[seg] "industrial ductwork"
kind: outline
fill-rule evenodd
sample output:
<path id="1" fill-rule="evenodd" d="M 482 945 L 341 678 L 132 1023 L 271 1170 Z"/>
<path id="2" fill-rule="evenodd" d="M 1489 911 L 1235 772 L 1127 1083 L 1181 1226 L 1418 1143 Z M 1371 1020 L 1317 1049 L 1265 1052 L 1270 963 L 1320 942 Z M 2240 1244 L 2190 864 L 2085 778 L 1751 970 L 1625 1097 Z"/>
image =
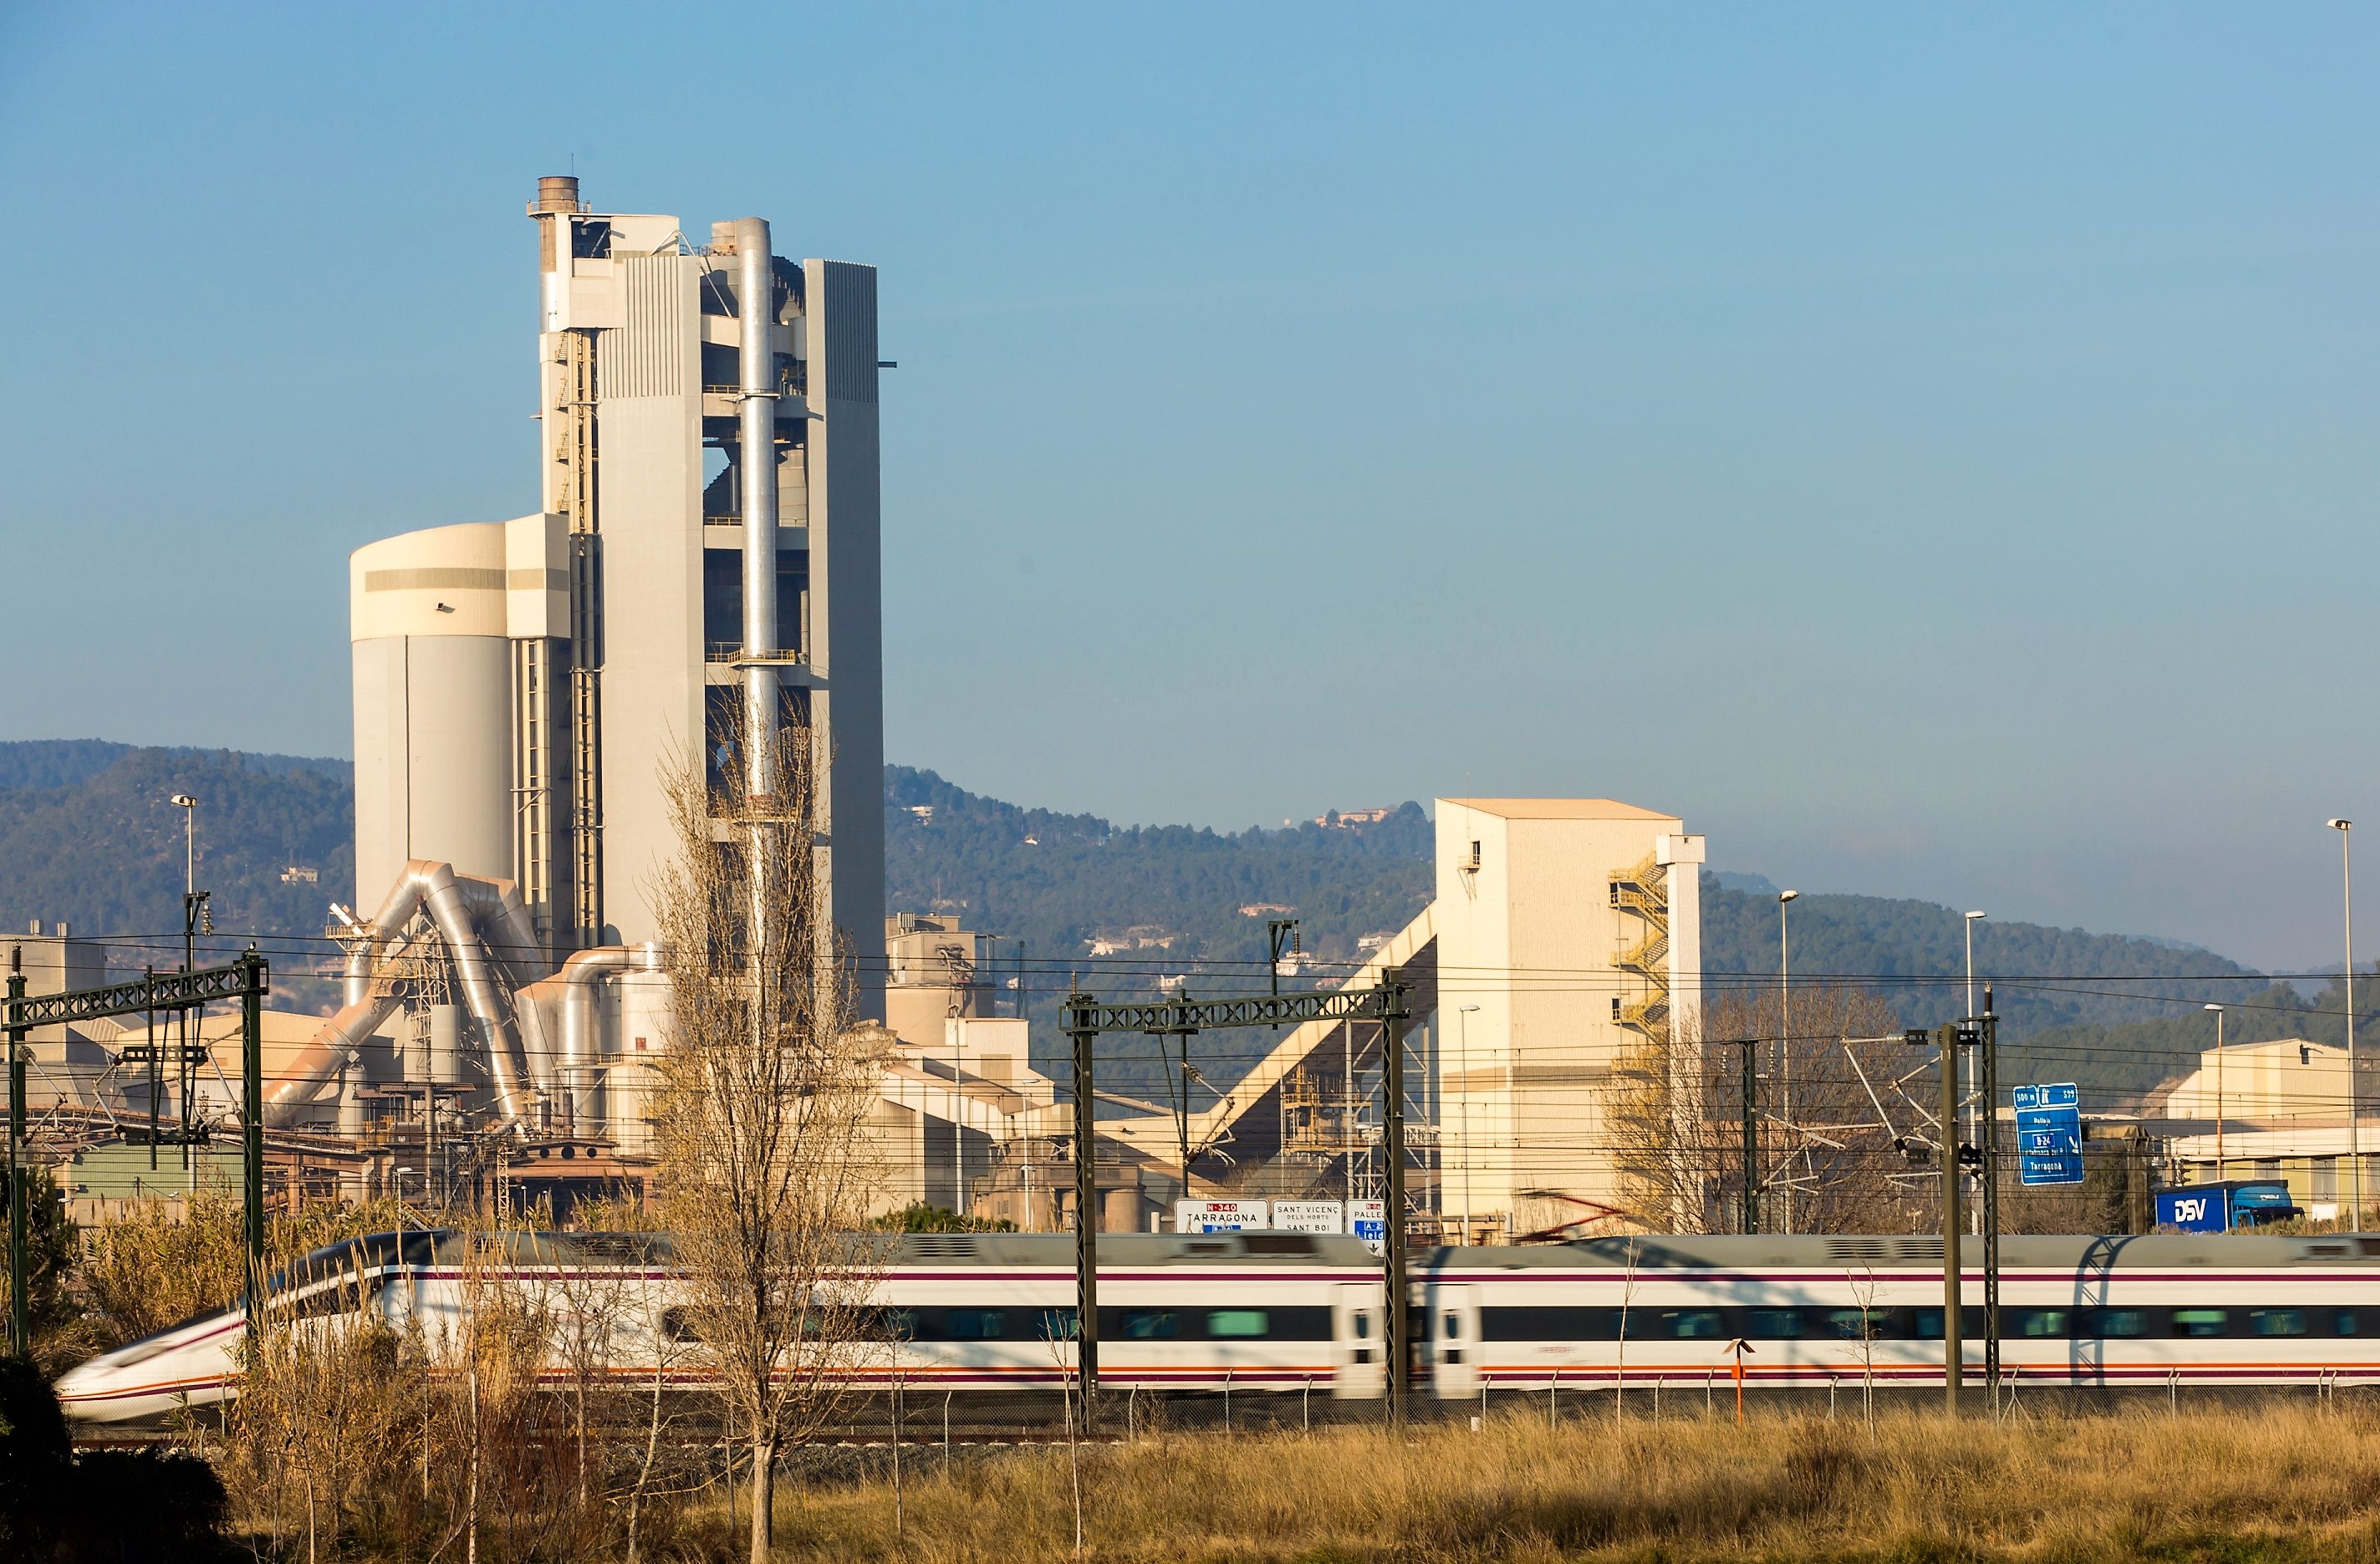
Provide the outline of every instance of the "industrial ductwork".
<path id="1" fill-rule="evenodd" d="M 530 1110 L 528 1085 L 551 1097 L 550 1073 L 530 1077 L 509 997 L 542 967 L 535 934 L 511 882 L 456 875 L 448 864 L 415 859 L 407 864 L 349 954 L 344 979 L 345 1005 L 310 1041 L 266 1097 L 267 1123 L 287 1125 L 397 1006 L 396 998 L 373 994 L 380 962 L 418 914 L 426 911 L 448 953 L 466 1006 L 481 1027 L 499 1122 L 519 1122 Z"/>
<path id="2" fill-rule="evenodd" d="M 662 963 L 659 945 L 649 943 L 637 947 L 619 946 L 599 947 L 573 952 L 558 973 L 519 992 L 516 998 L 525 1033 L 534 1027 L 540 1045 L 529 1049 L 533 1068 L 543 1054 L 551 1072 L 552 1057 L 558 1053 L 560 1097 L 566 1105 L 572 1133 L 586 1133 L 596 1121 L 594 1098 L 601 1052 L 597 1007 L 603 979 L 627 970 L 661 971 Z M 558 1049 L 552 1042 L 552 1019 L 559 1009 L 560 1037 Z"/>

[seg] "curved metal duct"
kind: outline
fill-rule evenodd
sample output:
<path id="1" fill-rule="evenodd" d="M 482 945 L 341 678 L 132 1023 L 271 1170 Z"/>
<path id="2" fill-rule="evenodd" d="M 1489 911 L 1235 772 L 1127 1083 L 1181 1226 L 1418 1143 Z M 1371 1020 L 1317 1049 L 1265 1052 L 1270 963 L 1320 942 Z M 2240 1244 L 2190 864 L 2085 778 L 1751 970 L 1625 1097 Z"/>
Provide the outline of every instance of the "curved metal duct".
<path id="1" fill-rule="evenodd" d="M 337 1067 L 344 1050 L 358 1045 L 395 1005 L 371 997 L 373 975 L 383 950 L 420 911 L 426 910 L 449 952 L 467 1007 L 484 1031 L 492 1085 L 503 1121 L 518 1121 L 526 1113 L 524 1050 L 507 1000 L 521 964 L 534 962 L 539 949 L 512 883 L 458 876 L 444 862 L 409 860 L 347 960 L 344 980 L 346 1006 L 302 1051 L 296 1068 L 276 1085 L 285 1115 L 305 1103 Z M 481 927 L 495 930 L 498 947 L 516 958 L 503 962 L 491 954 Z M 377 1003 L 382 1006 L 368 1025 L 342 1027 L 342 1019 L 361 1015 Z"/>
<path id="2" fill-rule="evenodd" d="M 521 991 L 516 998 L 526 1023 L 533 1011 L 541 1040 L 551 1039 L 549 1018 L 555 1004 L 560 1005 L 561 1022 L 558 1078 L 561 1095 L 568 1104 L 569 1121 L 574 1132 L 595 1123 L 593 1097 L 601 1051 L 597 1014 L 600 985 L 606 977 L 625 970 L 661 970 L 660 947 L 650 942 L 638 947 L 610 946 L 582 950 L 568 956 L 559 973 Z"/>

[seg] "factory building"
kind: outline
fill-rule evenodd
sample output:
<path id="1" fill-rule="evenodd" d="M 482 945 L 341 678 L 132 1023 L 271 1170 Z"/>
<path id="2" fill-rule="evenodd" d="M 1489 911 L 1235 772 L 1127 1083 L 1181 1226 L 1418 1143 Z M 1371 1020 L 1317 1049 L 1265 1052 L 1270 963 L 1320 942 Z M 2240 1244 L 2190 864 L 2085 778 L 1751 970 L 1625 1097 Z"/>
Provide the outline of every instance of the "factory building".
<path id="1" fill-rule="evenodd" d="M 1699 878 L 1706 843 L 1674 816 L 1608 799 L 1440 798 L 1435 803 L 1435 901 L 1404 928 L 1387 938 L 1346 983 L 1366 988 L 1393 968 L 1408 987 L 1408 1142 L 1417 1163 L 1408 1187 L 1449 1243 L 1500 1243 L 1524 1236 L 1663 1228 L 1676 1214 L 1636 1209 L 1642 1196 L 1623 1171 L 1614 1125 L 1615 1066 L 1633 1056 L 1663 1057 L 1683 1070 L 1697 1051 L 1701 1002 Z M 1145 1213 L 1184 1192 L 1294 1198 L 1378 1199 L 1385 1182 L 1378 1154 L 1381 1029 L 1376 1024 L 1310 1024 L 1287 1032 L 1244 1077 L 1199 1111 L 1115 1116 L 1101 1124 L 1116 1164 L 1113 1203 L 1137 1188 Z M 1700 1124 L 1672 1125 L 1675 1145 L 1695 1145 Z"/>
<path id="2" fill-rule="evenodd" d="M 883 915 L 880 491 L 875 272 L 863 264 L 775 256 L 765 221 L 719 223 L 692 243 L 675 216 L 593 212 L 570 178 L 547 178 L 529 210 L 538 236 L 538 514 L 511 520 L 435 527 L 371 544 L 354 554 L 350 582 L 357 758 L 358 910 L 377 906 L 413 860 L 448 864 L 457 874 L 513 881 L 545 959 L 655 937 L 650 884 L 674 853 L 662 772 L 717 751 L 717 737 L 737 708 L 808 722 L 826 770 L 820 861 L 835 922 L 859 954 L 869 1014 L 881 1014 L 876 939 Z"/>

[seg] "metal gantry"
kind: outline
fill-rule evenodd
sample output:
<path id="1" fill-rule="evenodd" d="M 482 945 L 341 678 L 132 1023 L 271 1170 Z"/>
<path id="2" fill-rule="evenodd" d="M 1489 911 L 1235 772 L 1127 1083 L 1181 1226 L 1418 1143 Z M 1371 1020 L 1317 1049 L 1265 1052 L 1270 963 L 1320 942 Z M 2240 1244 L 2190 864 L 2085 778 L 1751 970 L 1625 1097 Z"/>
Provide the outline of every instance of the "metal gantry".
<path id="1" fill-rule="evenodd" d="M 1375 987 L 1290 995 L 1274 994 L 1202 1001 L 1183 995 L 1165 1000 L 1105 1004 L 1080 990 L 1067 995 L 1062 1013 L 1073 1048 L 1077 1279 L 1076 1374 L 1085 1430 L 1095 1427 L 1098 1379 L 1097 1216 L 1094 1046 L 1102 1033 L 1186 1037 L 1209 1028 L 1292 1026 L 1312 1022 L 1376 1022 L 1383 1026 L 1383 1154 L 1387 1167 L 1383 1267 L 1386 1378 L 1391 1422 L 1402 1424 L 1406 1414 L 1408 1321 L 1407 1248 L 1404 1218 L 1403 1025 L 1407 988 L 1397 968 L 1388 968 Z M 1189 1177 L 1186 1156 L 1182 1174 L 1186 1195 Z"/>
<path id="2" fill-rule="evenodd" d="M 263 1265 L 261 1000 L 269 987 L 269 964 L 252 949 L 229 965 L 145 976 L 136 981 L 39 997 L 28 996 L 20 952 L 13 959 L 6 1002 L 9 1091 L 8 1187 L 12 1350 L 21 1357 L 30 1350 L 27 1218 L 30 1184 L 25 1154 L 27 1040 L 32 1029 L 124 1015 L 199 1010 L 216 1000 L 238 1000 L 241 1003 L 244 1090 L 242 1119 L 245 1185 L 244 1221 L 248 1260 L 247 1304 L 253 1326 L 261 1307 Z"/>

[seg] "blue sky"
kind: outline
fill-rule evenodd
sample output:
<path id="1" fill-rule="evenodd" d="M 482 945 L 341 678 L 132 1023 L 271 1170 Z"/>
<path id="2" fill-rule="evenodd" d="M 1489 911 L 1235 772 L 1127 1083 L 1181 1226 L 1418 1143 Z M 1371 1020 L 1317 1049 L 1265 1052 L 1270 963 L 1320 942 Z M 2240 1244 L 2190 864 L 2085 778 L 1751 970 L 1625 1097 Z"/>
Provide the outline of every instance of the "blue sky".
<path id="1" fill-rule="evenodd" d="M 2018 917 L 2185 938 L 2266 964 L 2337 960 L 2338 847 L 2325 816 L 2380 816 L 2380 729 L 2362 715 L 2375 644 L 2362 581 L 2375 491 L 2375 11 L 2352 7 L 776 7 L 18 6 L 0 13 L 0 541 L 16 595 L 0 624 L 0 737 L 95 736 L 346 754 L 345 554 L 388 532 L 532 508 L 533 180 L 574 165 L 599 206 L 774 221 L 781 248 L 881 266 L 886 386 L 888 755 L 1018 802 L 1230 827 L 1434 794 L 1598 794 L 1677 810 L 1710 836 L 1715 862 L 1806 888 L 1919 895 Z"/>

